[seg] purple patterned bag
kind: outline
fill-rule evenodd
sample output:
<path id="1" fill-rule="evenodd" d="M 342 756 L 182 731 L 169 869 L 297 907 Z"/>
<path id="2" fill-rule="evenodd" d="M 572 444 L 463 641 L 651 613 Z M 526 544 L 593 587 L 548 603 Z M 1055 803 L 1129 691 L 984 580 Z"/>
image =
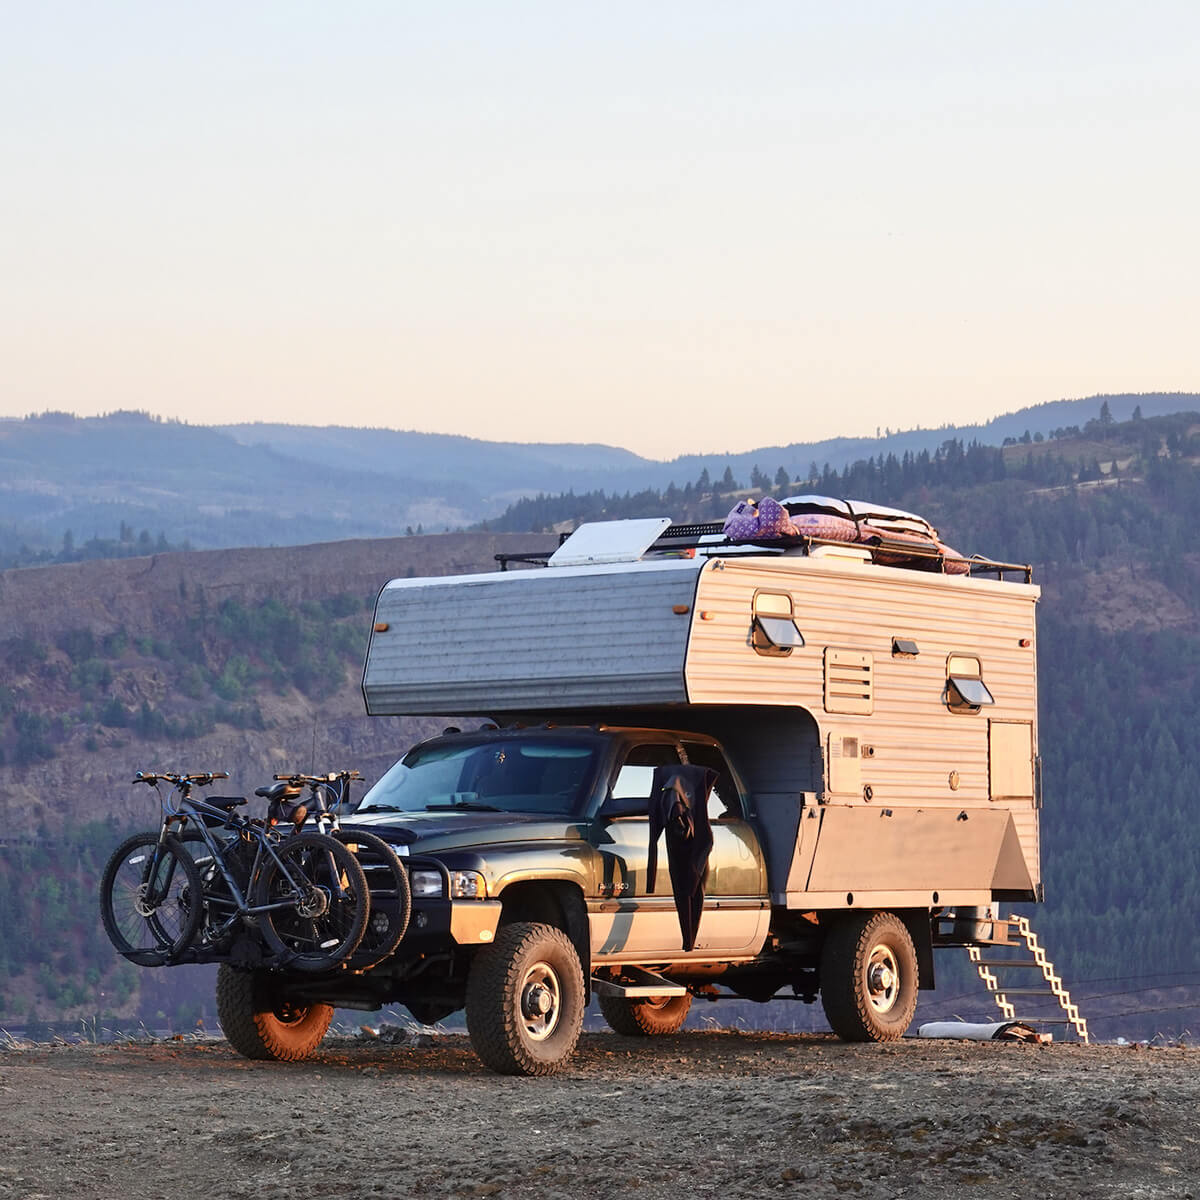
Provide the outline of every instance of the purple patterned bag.
<path id="1" fill-rule="evenodd" d="M 756 503 L 749 501 L 741 501 L 728 513 L 723 526 L 723 532 L 731 541 L 746 541 L 769 540 L 798 535 L 798 531 L 786 509 L 771 497 L 767 496 Z"/>

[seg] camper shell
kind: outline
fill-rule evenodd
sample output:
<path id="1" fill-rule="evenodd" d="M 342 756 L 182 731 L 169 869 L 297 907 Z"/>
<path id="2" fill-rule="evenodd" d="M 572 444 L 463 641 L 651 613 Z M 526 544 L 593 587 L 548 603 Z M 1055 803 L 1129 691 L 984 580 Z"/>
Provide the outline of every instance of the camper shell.
<path id="1" fill-rule="evenodd" d="M 1041 898 L 1035 613 L 1039 591 L 1022 568 L 976 560 L 968 574 L 885 566 L 853 545 L 805 545 L 799 552 L 700 544 L 695 557 L 678 557 L 664 521 L 602 525 L 610 540 L 594 551 L 588 525 L 563 545 L 544 568 L 445 578 L 392 580 L 380 592 L 363 677 L 365 707 L 370 714 L 481 714 L 501 724 L 608 722 L 706 733 L 719 740 L 747 786 L 748 813 L 763 843 L 771 904 L 790 909 L 962 908 Z"/>

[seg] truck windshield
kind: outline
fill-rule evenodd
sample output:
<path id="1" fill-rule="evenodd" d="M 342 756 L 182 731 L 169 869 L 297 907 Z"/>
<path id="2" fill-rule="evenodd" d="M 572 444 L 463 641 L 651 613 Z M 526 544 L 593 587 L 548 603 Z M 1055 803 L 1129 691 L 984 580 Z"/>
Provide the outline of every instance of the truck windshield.
<path id="1" fill-rule="evenodd" d="M 495 811 L 573 815 L 583 810 L 598 750 L 594 743 L 531 738 L 417 746 L 398 762 L 364 795 L 356 812 Z"/>

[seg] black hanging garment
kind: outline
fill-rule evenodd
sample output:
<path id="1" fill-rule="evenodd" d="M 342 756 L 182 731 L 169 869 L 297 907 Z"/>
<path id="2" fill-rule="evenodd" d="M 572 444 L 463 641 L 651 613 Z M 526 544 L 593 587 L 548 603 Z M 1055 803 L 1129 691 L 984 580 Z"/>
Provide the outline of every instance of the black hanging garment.
<path id="1" fill-rule="evenodd" d="M 668 869 L 681 929 L 683 949 L 690 952 L 695 946 L 703 904 L 713 838 L 708 813 L 708 798 L 718 774 L 713 769 L 694 765 L 657 766 L 653 774 L 649 810 L 649 842 L 646 889 L 648 894 L 653 892 L 656 878 L 658 837 L 665 830 Z"/>

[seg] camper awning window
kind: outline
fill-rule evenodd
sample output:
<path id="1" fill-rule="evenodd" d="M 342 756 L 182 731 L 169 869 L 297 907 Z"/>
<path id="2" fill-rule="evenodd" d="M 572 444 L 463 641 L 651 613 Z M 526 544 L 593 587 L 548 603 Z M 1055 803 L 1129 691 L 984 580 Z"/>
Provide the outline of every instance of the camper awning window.
<path id="1" fill-rule="evenodd" d="M 769 616 L 755 616 L 756 627 L 771 645 L 780 649 L 790 649 L 805 646 L 804 638 L 793 619 Z"/>
<path id="2" fill-rule="evenodd" d="M 793 617 L 791 596 L 786 593 L 759 591 L 753 597 L 752 645 L 759 654 L 789 655 L 794 649 L 805 646 L 804 637 Z"/>
<path id="3" fill-rule="evenodd" d="M 951 655 L 947 661 L 946 703 L 953 711 L 966 712 L 978 712 L 982 706 L 994 704 L 994 698 L 982 678 L 982 667 L 978 657 L 963 655 Z"/>

